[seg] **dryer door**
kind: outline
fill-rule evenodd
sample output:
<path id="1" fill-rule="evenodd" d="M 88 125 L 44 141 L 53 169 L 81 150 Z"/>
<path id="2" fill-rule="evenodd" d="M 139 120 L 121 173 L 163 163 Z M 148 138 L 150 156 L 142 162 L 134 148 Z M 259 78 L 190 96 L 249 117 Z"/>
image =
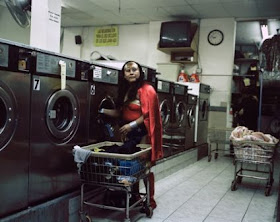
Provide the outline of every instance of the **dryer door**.
<path id="1" fill-rule="evenodd" d="M 177 126 L 180 127 L 183 125 L 184 125 L 185 122 L 184 122 L 186 114 L 186 106 L 184 102 L 180 101 L 176 104 L 175 111 L 175 118 Z"/>
<path id="2" fill-rule="evenodd" d="M 10 93 L 7 93 L 11 91 L 0 82 L 0 136 L 1 134 L 0 143 L 0 151 L 4 149 L 12 138 L 15 131 L 17 119 L 16 112 L 15 100 L 12 95 L 14 94 Z"/>
<path id="3" fill-rule="evenodd" d="M 194 127 L 195 121 L 195 106 L 190 107 L 187 111 L 187 127 L 192 128 Z"/>
<path id="4" fill-rule="evenodd" d="M 110 140 L 108 141 L 114 140 L 118 140 L 120 139 L 118 133 L 116 119 L 102 114 L 98 114 L 97 117 L 97 125 L 95 126 L 99 127 L 99 131 L 98 129 L 95 130 L 95 134 L 98 135 L 99 141 L 103 140 Z M 101 101 L 98 107 L 98 110 L 101 110 L 102 108 L 107 109 L 116 109 L 116 106 L 113 98 L 112 97 L 107 95 Z"/>
<path id="5" fill-rule="evenodd" d="M 160 104 L 160 109 L 162 121 L 163 128 L 167 128 L 170 123 L 171 109 L 170 105 L 168 101 L 169 100 L 164 99 Z"/>
<path id="6" fill-rule="evenodd" d="M 46 109 L 46 123 L 50 133 L 54 138 L 58 140 L 65 141 L 73 137 L 77 129 L 79 122 L 79 108 L 77 100 L 73 94 L 68 90 L 58 90 L 52 95 L 48 101 Z"/>

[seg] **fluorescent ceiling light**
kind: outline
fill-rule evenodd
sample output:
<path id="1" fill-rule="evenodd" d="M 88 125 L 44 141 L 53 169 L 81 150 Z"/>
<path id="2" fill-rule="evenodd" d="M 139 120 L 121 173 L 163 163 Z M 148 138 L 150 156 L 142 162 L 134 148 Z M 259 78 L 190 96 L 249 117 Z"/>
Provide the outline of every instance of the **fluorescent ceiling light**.
<path id="1" fill-rule="evenodd" d="M 262 37 L 263 39 L 267 39 L 269 36 L 268 29 L 268 25 L 266 24 L 261 24 L 261 29 Z"/>

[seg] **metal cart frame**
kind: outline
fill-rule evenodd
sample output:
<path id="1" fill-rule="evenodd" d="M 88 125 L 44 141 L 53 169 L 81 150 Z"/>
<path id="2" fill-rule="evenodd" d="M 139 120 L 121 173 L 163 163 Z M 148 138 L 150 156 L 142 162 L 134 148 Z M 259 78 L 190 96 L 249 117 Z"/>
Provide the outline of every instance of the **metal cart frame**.
<path id="1" fill-rule="evenodd" d="M 231 190 L 234 191 L 237 189 L 237 184 L 241 183 L 243 177 L 250 178 L 258 179 L 267 181 L 265 191 L 265 196 L 269 196 L 274 181 L 273 177 L 274 167 L 274 155 L 277 145 L 275 144 L 257 141 L 242 141 L 232 140 L 234 148 L 234 158 L 235 164 L 234 179 L 231 185 Z M 244 163 L 250 165 L 254 164 L 256 169 L 245 168 Z M 263 166 L 268 168 L 268 170 L 259 170 L 259 165 L 263 165 Z M 268 175 L 263 177 L 263 174 Z"/>
<path id="2" fill-rule="evenodd" d="M 208 162 L 210 162 L 212 158 L 212 153 L 214 153 L 214 158 L 217 159 L 219 154 L 220 153 L 224 153 L 225 151 L 229 151 L 229 155 L 231 156 L 235 155 L 233 153 L 233 149 L 232 144 L 229 138 L 233 129 L 231 128 L 218 128 L 214 127 L 208 129 L 209 148 L 208 149 Z M 230 146 L 229 147 L 229 149 L 225 149 L 226 145 Z M 219 145 L 223 145 L 223 148 L 220 148 Z M 213 144 L 215 144 L 215 148 L 212 147 Z"/>
<path id="3" fill-rule="evenodd" d="M 150 205 L 149 180 L 146 179 L 149 174 L 151 165 L 150 163 L 151 151 L 151 146 L 148 144 L 140 144 L 136 146 L 142 149 L 138 152 L 131 154 L 125 154 L 102 152 L 95 152 L 91 150 L 101 149 L 106 146 L 119 145 L 123 143 L 113 142 L 100 142 L 102 143 L 92 144 L 81 148 L 92 151 L 88 159 L 82 166 L 79 173 L 82 184 L 81 185 L 80 221 L 84 222 L 85 221 L 90 222 L 91 220 L 90 216 L 84 211 L 84 206 L 88 206 L 119 211 L 125 212 L 125 221 L 129 222 L 130 220 L 129 214 L 131 209 L 137 206 L 141 203 L 143 203 L 141 211 L 146 213 L 147 217 L 151 218 L 153 214 L 153 210 Z M 101 202 L 102 196 L 108 190 L 114 191 L 112 192 L 123 191 L 126 195 L 125 206 L 119 206 L 107 205 Z M 130 205 L 130 199 L 132 195 L 132 186 L 137 183 L 142 179 L 146 181 L 146 193 L 137 193 L 140 195 L 140 199 Z M 90 189 L 95 188 L 95 192 L 85 199 L 85 193 L 86 187 Z"/>

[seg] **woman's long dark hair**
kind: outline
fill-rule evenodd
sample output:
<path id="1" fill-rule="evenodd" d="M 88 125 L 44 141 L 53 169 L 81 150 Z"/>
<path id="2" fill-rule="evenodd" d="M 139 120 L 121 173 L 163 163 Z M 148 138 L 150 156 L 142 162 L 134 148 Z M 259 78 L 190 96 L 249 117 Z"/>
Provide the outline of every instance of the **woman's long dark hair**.
<path id="1" fill-rule="evenodd" d="M 128 97 L 126 102 L 128 102 L 132 101 L 136 99 L 138 89 L 141 87 L 144 81 L 144 73 L 142 68 L 140 64 L 134 61 L 128 61 L 123 65 L 119 79 L 118 95 L 117 102 L 117 107 L 120 108 L 124 103 L 124 99 L 127 92 L 130 87 L 130 90 L 128 94 Z M 130 63 L 134 63 L 138 66 L 140 74 L 139 78 L 134 82 L 132 83 L 130 83 L 124 78 L 125 66 Z"/>

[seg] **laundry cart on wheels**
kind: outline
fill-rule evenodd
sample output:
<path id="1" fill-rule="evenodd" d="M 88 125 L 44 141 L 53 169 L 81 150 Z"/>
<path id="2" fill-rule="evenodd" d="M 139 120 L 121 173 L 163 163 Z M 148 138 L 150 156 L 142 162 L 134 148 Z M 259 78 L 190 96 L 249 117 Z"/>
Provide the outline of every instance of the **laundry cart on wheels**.
<path id="1" fill-rule="evenodd" d="M 132 154 L 125 154 L 106 152 L 105 148 L 122 145 L 122 143 L 114 142 L 100 142 L 102 143 L 93 144 L 86 146 L 80 148 L 86 151 L 90 151 L 89 157 L 87 159 L 78 169 L 81 181 L 81 199 L 80 214 L 81 222 L 90 222 L 91 218 L 85 210 L 85 206 L 120 211 L 125 212 L 125 221 L 130 221 L 130 210 L 142 204 L 141 211 L 145 213 L 147 217 L 151 218 L 153 214 L 153 210 L 150 205 L 149 180 L 146 180 L 146 193 L 133 193 L 133 185 L 143 179 L 143 180 L 147 178 L 150 172 L 151 146 L 148 144 L 138 144 L 137 146 L 139 151 Z M 92 195 L 85 197 L 85 192 L 90 190 L 92 191 Z M 131 198 L 137 196 L 137 199 Z"/>
<path id="2" fill-rule="evenodd" d="M 208 151 L 208 162 L 210 162 L 212 158 L 212 154 L 214 154 L 214 158 L 217 159 L 220 152 L 224 154 L 228 153 L 228 155 L 233 156 L 233 149 L 232 144 L 230 138 L 231 132 L 234 130 L 231 128 L 219 128 L 213 127 L 208 129 L 208 138 L 209 142 Z"/>
<path id="3" fill-rule="evenodd" d="M 265 196 L 269 196 L 274 181 L 273 177 L 274 165 L 274 154 L 278 143 L 272 143 L 257 141 L 232 140 L 233 145 L 234 149 L 234 158 L 235 164 L 234 179 L 231 185 L 231 190 L 234 191 L 237 189 L 237 184 L 241 184 L 243 176 L 244 177 L 258 179 L 262 180 L 266 180 Z"/>

